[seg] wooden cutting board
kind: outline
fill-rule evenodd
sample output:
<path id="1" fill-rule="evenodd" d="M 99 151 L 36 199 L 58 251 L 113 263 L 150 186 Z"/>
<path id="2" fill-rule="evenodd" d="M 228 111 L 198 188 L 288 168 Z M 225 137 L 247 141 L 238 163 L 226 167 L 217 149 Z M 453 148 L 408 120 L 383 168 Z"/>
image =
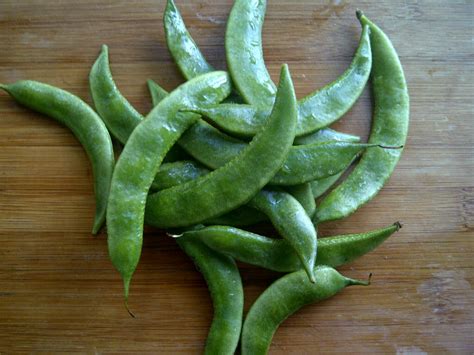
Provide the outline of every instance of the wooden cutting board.
<path id="1" fill-rule="evenodd" d="M 380 195 L 346 220 L 321 225 L 320 236 L 367 231 L 401 220 L 405 226 L 376 251 L 339 270 L 348 276 L 362 278 L 373 272 L 371 287 L 353 287 L 325 302 L 309 306 L 288 319 L 275 334 L 271 354 L 305 354 L 338 352 L 415 354 L 432 353 L 473 353 L 473 308 L 474 140 L 473 107 L 473 1 L 402 1 L 273 1 L 269 2 L 264 31 L 264 55 L 274 80 L 282 63 L 289 63 L 299 98 L 336 78 L 350 62 L 361 30 L 354 15 L 357 6 L 386 31 L 401 56 L 411 95 L 411 123 L 407 147 L 396 171 Z M 0 94 L 0 353 L 38 352 L 132 353 L 201 353 L 212 316 L 212 308 L 206 285 L 190 261 L 162 231 L 148 230 L 142 257 L 131 288 L 130 306 L 137 316 L 133 320 L 123 308 L 121 279 L 108 260 L 105 231 L 95 238 L 90 234 L 94 209 L 91 167 L 84 152 L 70 132 L 53 121 L 20 107 L 4 93 Z M 113 75 L 122 92 L 139 111 L 145 114 L 151 106 L 145 80 L 152 77 L 170 91 L 183 81 L 166 48 L 162 23 L 165 0 L 131 1 L 32 1 L 1 0 L 0 4 L 0 82 L 9 83 L 23 78 L 47 82 L 75 93 L 90 103 L 87 75 L 103 43 L 109 44 Z M 232 0 L 176 0 L 189 29 L 209 61 L 218 68 L 225 68 L 223 35 Z M 369 87 L 353 109 L 334 128 L 367 137 L 370 123 L 371 101 Z M 258 295 L 279 275 L 242 264 L 246 311 Z"/>

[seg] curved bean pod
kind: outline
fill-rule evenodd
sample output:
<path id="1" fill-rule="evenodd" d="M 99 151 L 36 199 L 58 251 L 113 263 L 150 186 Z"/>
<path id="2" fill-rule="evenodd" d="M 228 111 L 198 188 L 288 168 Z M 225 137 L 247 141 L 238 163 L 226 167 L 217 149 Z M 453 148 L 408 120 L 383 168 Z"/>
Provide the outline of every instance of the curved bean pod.
<path id="1" fill-rule="evenodd" d="M 180 86 L 150 112 L 147 117 L 133 130 L 119 158 L 113 175 L 107 213 L 108 241 L 110 259 L 124 280 L 125 294 L 125 301 L 128 297 L 130 280 L 140 258 L 142 243 L 145 205 L 149 189 L 165 155 L 182 133 L 200 117 L 186 113 L 177 113 L 183 103 L 206 105 L 218 102 L 228 95 L 230 91 L 230 83 L 227 74 L 223 72 L 214 72 L 196 78 Z"/>
<path id="2" fill-rule="evenodd" d="M 284 189 L 293 196 L 300 204 L 305 210 L 307 214 L 311 219 L 316 210 L 315 198 L 312 192 L 311 185 L 309 182 L 304 184 L 296 185 L 292 186 L 288 186 Z"/>
<path id="3" fill-rule="evenodd" d="M 159 170 L 155 177 L 151 187 L 152 190 L 156 191 L 166 189 L 192 180 L 196 179 L 209 173 L 210 171 L 201 165 L 193 161 L 178 161 L 161 165 Z"/>
<path id="4" fill-rule="evenodd" d="M 146 214 L 147 223 L 160 227 L 177 227 L 193 225 L 228 212 L 248 202 L 271 178 L 282 164 L 289 150 L 294 139 L 294 130 L 296 119 L 296 99 L 288 67 L 284 65 L 281 71 L 279 90 L 273 111 L 265 127 L 237 157 L 222 167 L 201 178 L 151 195 L 148 199 Z M 262 161 L 261 157 L 266 157 Z"/>
<path id="5" fill-rule="evenodd" d="M 373 144 L 366 144 L 343 142 L 322 142 L 296 146 L 292 146 L 283 165 L 277 173 L 271 180 L 269 184 L 278 185 L 296 185 L 327 177 L 346 169 L 357 155 L 367 148 L 378 146 Z M 212 169 L 216 169 L 224 165 L 247 147 L 247 143 L 240 141 L 221 132 L 207 123 L 200 121 L 183 134 L 178 143 L 185 151 L 198 161 Z"/>
<path id="6" fill-rule="evenodd" d="M 322 128 L 322 129 L 304 136 L 296 137 L 294 143 L 296 145 L 303 145 L 315 143 L 320 143 L 329 141 L 346 142 L 356 143 L 360 142 L 361 138 L 354 135 L 336 131 L 329 128 Z"/>
<path id="7" fill-rule="evenodd" d="M 147 79 L 147 84 L 152 100 L 153 107 L 157 105 L 165 98 L 170 94 L 157 83 L 151 79 Z"/>
<path id="8" fill-rule="evenodd" d="M 372 127 L 369 142 L 395 146 L 404 146 L 407 137 L 409 118 L 409 97 L 403 70 L 396 52 L 387 36 L 374 24 L 367 19 L 362 13 L 358 12 L 357 14 L 362 24 L 371 28 L 371 39 L 374 61 L 372 72 L 373 89 L 375 106 Z M 402 153 L 402 149 L 394 150 L 375 149 L 366 151 L 352 173 L 335 189 L 323 199 L 315 216 L 315 223 L 338 219 L 348 216 L 375 196 L 391 175 Z"/>
<path id="9" fill-rule="evenodd" d="M 280 234 L 288 243 L 298 256 L 311 282 L 315 282 L 315 278 L 313 274 L 313 267 L 315 263 L 317 250 L 317 232 L 308 215 L 305 210 L 295 198 L 286 192 L 267 190 L 261 190 L 248 204 L 266 214 Z"/>
<path id="10" fill-rule="evenodd" d="M 207 339 L 204 354 L 234 354 L 239 341 L 242 324 L 244 299 L 243 287 L 238 268 L 233 259 L 217 252 L 209 248 L 200 242 L 188 239 L 177 238 L 177 243 L 186 254 L 192 258 L 198 270 L 204 277 L 209 289 L 213 303 L 214 315 Z"/>
<path id="11" fill-rule="evenodd" d="M 227 25 L 225 43 L 227 60 L 231 77 L 240 93 L 248 103 L 258 109 L 265 111 L 271 106 L 274 99 L 275 89 L 274 85 L 264 63 L 262 45 L 262 29 L 266 6 L 266 1 L 262 0 L 258 1 L 236 0 L 231 11 Z M 338 79 L 319 90 L 312 93 L 298 102 L 298 120 L 296 134 L 298 136 L 310 133 L 329 125 L 341 117 L 351 108 L 362 92 L 369 77 L 372 61 L 368 26 L 363 26 L 360 42 L 352 62 L 348 68 Z M 245 134 L 251 135 L 256 133 L 254 125 L 249 125 Z M 225 121 L 218 123 L 223 125 L 230 121 L 232 117 L 228 117 Z M 238 121 L 243 124 L 254 121 L 244 119 Z"/>
<path id="12" fill-rule="evenodd" d="M 271 270 L 284 273 L 296 271 L 302 269 L 300 259 L 285 239 L 270 238 L 236 228 L 216 225 L 186 232 L 179 238 L 185 238 L 201 241 L 212 249 L 225 254 L 239 261 Z M 318 239 L 316 265 L 325 265 L 336 267 L 349 263 L 370 252 L 380 245 L 394 233 L 401 228 L 401 224 L 397 222 L 390 226 L 364 233 L 333 236 Z"/>
<path id="13" fill-rule="evenodd" d="M 303 271 L 298 271 L 284 276 L 273 283 L 260 295 L 250 309 L 245 319 L 242 331 L 241 348 L 242 355 L 250 354 L 254 355 L 267 354 L 270 347 L 273 336 L 279 325 L 288 317 L 306 305 L 326 299 L 336 294 L 346 287 L 352 285 L 368 285 L 369 283 L 345 277 L 330 267 L 326 266 L 316 266 L 314 269 L 315 278 L 319 281 L 315 283 L 310 283 L 306 278 Z"/>
<path id="14" fill-rule="evenodd" d="M 344 174 L 345 170 L 342 170 L 342 171 L 334 175 L 324 178 L 317 180 L 311 181 L 310 184 L 313 195 L 315 199 L 316 199 L 321 196 L 331 188 L 340 178 L 343 174 Z"/>
<path id="15" fill-rule="evenodd" d="M 167 46 L 177 65 L 184 77 L 188 80 L 200 75 L 211 72 L 215 70 L 206 60 L 188 31 L 180 14 L 173 0 L 168 0 L 163 19 Z"/>
<path id="16" fill-rule="evenodd" d="M 154 179 L 151 189 L 155 192 L 194 180 L 201 176 L 207 175 L 211 171 L 194 161 L 175 161 L 177 162 L 163 164 Z M 202 224 L 208 225 L 217 224 L 222 224 L 234 226 L 245 226 L 252 225 L 265 220 L 266 216 L 258 211 L 245 205 L 223 215 L 212 218 L 202 222 Z"/>
<path id="17" fill-rule="evenodd" d="M 272 107 L 275 99 L 276 87 L 271 79 L 264 62 L 263 57 L 263 52 L 261 44 L 261 35 L 266 7 L 266 0 L 253 1 L 243 0 L 236 0 L 229 15 L 225 37 L 225 42 L 226 56 L 230 74 L 239 92 L 247 102 L 255 107 L 268 110 Z"/>
<path id="18" fill-rule="evenodd" d="M 127 143 L 128 138 L 135 127 L 140 123 L 143 118 L 141 114 L 137 112 L 134 108 L 120 92 L 113 79 L 109 64 L 108 47 L 104 44 L 99 56 L 91 69 L 89 76 L 90 89 L 94 104 L 97 111 L 111 133 L 116 138 L 123 144 Z"/>
<path id="19" fill-rule="evenodd" d="M 114 165 L 114 156 L 112 142 L 106 127 L 100 118 L 89 105 L 76 96 L 64 90 L 49 85 L 34 81 L 19 81 L 10 85 L 0 85 L 0 88 L 5 90 L 20 104 L 50 117 L 67 126 L 81 143 L 91 162 L 94 176 L 94 187 L 96 203 L 96 209 L 92 233 L 96 234 L 104 222 L 106 214 L 107 204 Z"/>

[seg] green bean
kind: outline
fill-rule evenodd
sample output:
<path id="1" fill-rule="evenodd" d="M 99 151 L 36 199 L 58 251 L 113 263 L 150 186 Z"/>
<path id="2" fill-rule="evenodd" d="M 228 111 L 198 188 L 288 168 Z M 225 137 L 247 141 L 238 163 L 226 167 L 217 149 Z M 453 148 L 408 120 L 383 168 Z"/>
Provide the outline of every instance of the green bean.
<path id="1" fill-rule="evenodd" d="M 266 237 L 236 228 L 216 225 L 197 230 L 188 231 L 182 234 L 181 238 L 199 240 L 212 249 L 225 254 L 239 261 L 271 270 L 284 273 L 300 270 L 302 266 L 299 258 L 286 240 Z M 390 226 L 364 233 L 333 236 L 318 239 L 316 265 L 327 265 L 333 267 L 337 267 L 351 262 L 373 250 L 380 245 L 389 237 L 401 228 L 401 224 L 397 222 Z"/>
<path id="2" fill-rule="evenodd" d="M 183 103 L 206 105 L 218 102 L 228 95 L 230 91 L 230 84 L 227 74 L 223 72 L 212 72 L 198 77 L 180 86 L 150 112 L 147 117 L 133 131 L 126 144 L 118 161 L 113 175 L 107 213 L 107 221 L 109 254 L 114 265 L 120 273 L 124 281 L 125 293 L 125 300 L 127 300 L 131 278 L 140 258 L 143 235 L 143 228 L 145 205 L 148 192 L 165 154 L 185 130 L 200 117 L 186 113 L 177 113 Z"/>
<path id="3" fill-rule="evenodd" d="M 294 139 L 294 129 L 296 118 L 296 101 L 293 87 L 288 68 L 285 64 L 282 68 L 278 96 L 272 114 L 261 132 L 257 134 L 245 150 L 229 163 L 205 176 L 181 185 L 155 193 L 148 198 L 146 213 L 147 223 L 159 227 L 176 227 L 187 226 L 200 223 L 204 220 L 218 216 L 230 211 L 248 202 L 271 178 L 282 164 L 289 150 Z"/>
<path id="4" fill-rule="evenodd" d="M 111 138 L 104 124 L 94 111 L 86 103 L 76 96 L 66 91 L 49 85 L 34 81 L 19 81 L 10 85 L 4 85 L 0 84 L 0 88 L 6 91 L 20 104 L 50 117 L 67 126 L 73 133 L 82 145 L 91 161 L 94 178 L 94 187 L 96 203 L 96 209 L 92 233 L 97 234 L 105 219 L 105 218 L 112 174 L 114 167 L 114 156 Z"/>
<path id="5" fill-rule="evenodd" d="M 97 111 L 111 133 L 116 138 L 124 145 L 135 126 L 140 123 L 143 118 L 123 96 L 120 92 L 115 83 L 112 76 L 109 65 L 108 47 L 103 44 L 101 53 L 92 67 L 89 75 L 90 89 L 93 100 Z"/>
<path id="6" fill-rule="evenodd" d="M 369 145 L 365 144 L 344 142 L 324 142 L 297 146 L 292 146 L 284 164 L 269 183 L 275 185 L 296 185 L 327 177 L 346 169 L 355 157 L 366 148 L 378 146 L 373 144 Z M 223 133 L 206 123 L 200 121 L 184 133 L 178 143 L 185 151 L 198 161 L 212 169 L 216 169 L 224 165 L 246 148 L 247 144 Z"/>
<path id="7" fill-rule="evenodd" d="M 263 354 L 267 354 L 274 334 L 278 327 L 284 320 L 304 306 L 316 302 L 326 299 L 336 294 L 346 287 L 352 285 L 368 285 L 370 280 L 366 282 L 352 279 L 345 277 L 330 267 L 326 266 L 316 266 L 313 271 L 318 282 L 312 284 L 306 279 L 303 271 L 298 271 L 284 276 L 276 281 L 265 290 L 258 298 L 250 309 L 245 319 L 242 331 L 241 348 L 242 355 L 250 354 L 254 355 Z"/>
<path id="8" fill-rule="evenodd" d="M 168 0 L 163 20 L 167 45 L 170 52 L 184 77 L 188 80 L 200 75 L 211 72 L 215 70 L 206 60 L 189 33 L 179 12 L 173 0 Z"/>
<path id="9" fill-rule="evenodd" d="M 265 66 L 262 47 L 262 29 L 266 6 L 266 0 L 255 1 L 235 0 L 228 20 L 225 40 L 226 54 L 230 74 L 235 85 L 246 101 L 257 109 L 267 111 L 274 99 L 275 87 Z M 372 62 L 368 27 L 364 26 L 354 59 L 348 69 L 337 79 L 320 90 L 316 91 L 299 101 L 298 110 L 297 136 L 307 134 L 327 126 L 341 117 L 349 110 L 361 94 L 369 76 Z M 224 124 L 232 120 L 230 117 L 218 124 Z M 244 119 L 240 120 L 243 124 L 250 121 Z M 250 129 L 246 134 L 256 134 Z M 249 128 L 255 127 L 249 124 Z M 242 125 L 239 129 L 243 129 Z"/>
<path id="10" fill-rule="evenodd" d="M 371 39 L 374 61 L 372 72 L 373 89 L 375 106 L 372 127 L 368 143 L 376 143 L 394 146 L 404 146 L 407 136 L 409 117 L 409 97 L 403 70 L 396 52 L 387 36 L 374 24 L 367 19 L 362 13 L 358 12 L 357 14 L 362 24 L 371 28 Z M 402 149 L 396 150 L 372 149 L 366 151 L 352 173 L 335 189 L 324 198 L 319 207 L 314 221 L 318 223 L 342 218 L 352 213 L 375 196 L 391 175 L 402 153 Z"/>
<path id="11" fill-rule="evenodd" d="M 177 162 L 163 164 L 154 179 L 151 189 L 154 192 L 182 184 L 208 174 L 210 171 L 198 163 L 191 161 L 175 161 Z M 210 225 L 215 224 L 222 224 L 234 226 L 245 226 L 252 225 L 265 220 L 266 216 L 258 211 L 247 206 L 242 206 L 223 215 L 212 218 L 202 222 L 204 224 Z M 172 147 L 177 147 L 176 145 Z"/>
<path id="12" fill-rule="evenodd" d="M 177 242 L 182 249 L 192 258 L 197 268 L 202 274 L 209 288 L 213 304 L 214 311 L 214 315 L 206 343 L 204 354 L 234 354 L 239 341 L 242 324 L 244 296 L 242 283 L 238 268 L 233 259 L 210 249 L 201 242 L 188 239 L 176 238 Z"/>
<path id="13" fill-rule="evenodd" d="M 292 196 L 286 192 L 273 190 L 262 190 L 251 200 L 249 205 L 257 209 L 266 214 L 280 234 L 288 243 L 298 256 L 304 269 L 305 269 L 311 282 L 316 282 L 313 273 L 313 267 L 315 263 L 317 250 L 317 235 L 316 230 L 309 216 L 299 202 Z"/>
<path id="14" fill-rule="evenodd" d="M 194 179 L 209 172 L 209 170 L 197 163 L 186 161 L 186 165 L 181 162 L 177 162 L 172 166 L 167 166 L 163 165 L 155 178 L 152 188 L 155 191 L 174 186 Z M 243 206 L 223 215 L 212 218 L 203 222 L 205 224 L 222 224 L 234 226 L 246 226 L 255 224 L 265 220 L 266 216 L 254 209 L 246 206 Z M 155 105 L 168 94 L 163 88 L 153 81 L 149 79 L 148 86 L 152 97 L 153 105 Z M 202 127 L 208 125 L 203 121 L 198 121 L 183 134 L 186 135 L 189 130 L 199 135 L 203 134 L 202 139 L 206 138 L 206 129 Z M 178 148 L 182 149 L 179 145 L 175 145 L 166 156 L 169 159 L 173 157 L 182 161 L 183 156 Z"/>
<path id="15" fill-rule="evenodd" d="M 288 186 L 284 189 L 293 196 L 301 205 L 305 210 L 307 214 L 311 219 L 316 210 L 315 198 L 312 192 L 311 185 L 309 182 L 304 184 L 296 185 L 292 186 Z"/>
<path id="16" fill-rule="evenodd" d="M 148 78 L 147 83 L 147 84 L 152 100 L 153 107 L 157 105 L 165 98 L 169 95 L 169 93 L 154 81 Z"/>
<path id="17" fill-rule="evenodd" d="M 342 170 L 342 171 L 334 175 L 321 179 L 310 182 L 311 188 L 313 195 L 314 198 L 316 199 L 321 196 L 329 190 L 340 178 L 345 172 L 345 170 Z"/>
<path id="18" fill-rule="evenodd" d="M 302 145 L 314 143 L 320 143 L 330 141 L 346 142 L 357 143 L 361 141 L 360 137 L 349 134 L 336 131 L 329 128 L 324 128 L 317 131 L 304 136 L 296 137 L 294 143 L 296 145 Z"/>
<path id="19" fill-rule="evenodd" d="M 163 164 L 156 175 L 152 184 L 151 189 L 155 191 L 166 189 L 189 181 L 208 174 L 211 171 L 193 161 L 177 161 L 175 162 Z"/>

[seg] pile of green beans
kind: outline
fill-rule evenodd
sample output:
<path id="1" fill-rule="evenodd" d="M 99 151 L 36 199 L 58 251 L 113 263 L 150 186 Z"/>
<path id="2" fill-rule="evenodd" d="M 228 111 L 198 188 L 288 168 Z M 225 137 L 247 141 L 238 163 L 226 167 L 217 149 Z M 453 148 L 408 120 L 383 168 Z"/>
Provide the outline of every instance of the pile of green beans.
<path id="1" fill-rule="evenodd" d="M 262 30 L 267 1 L 235 0 L 227 22 L 225 45 L 228 72 L 215 70 L 207 61 L 191 36 L 173 0 L 168 0 L 163 19 L 167 45 L 186 82 L 169 93 L 153 80 L 147 81 L 154 108 L 146 115 L 139 113 L 120 92 L 114 81 L 110 67 L 108 47 L 104 45 L 90 72 L 89 83 L 95 110 L 75 95 L 58 88 L 34 81 L 21 81 L 8 85 L 0 84 L 18 103 L 55 119 L 71 129 L 86 151 L 93 167 L 96 210 L 92 231 L 95 235 L 106 221 L 110 259 L 123 278 L 126 307 L 132 277 L 140 258 L 145 224 L 164 229 L 193 261 L 206 280 L 213 300 L 214 314 L 205 349 L 205 354 L 233 354 L 240 342 L 242 354 L 267 354 L 273 335 L 281 322 L 305 305 L 331 297 L 347 286 L 370 284 L 343 276 L 334 268 L 350 262 L 373 250 L 401 227 L 398 222 L 384 228 L 364 233 L 317 238 L 319 223 L 346 217 L 374 197 L 389 178 L 399 159 L 407 137 L 409 114 L 409 97 L 402 67 L 391 42 L 381 29 L 357 10 L 357 16 L 362 26 L 361 37 L 352 63 L 337 80 L 297 101 L 288 65 L 282 65 L 278 86 L 273 83 L 264 63 L 262 45 Z M 368 143 L 361 143 L 359 137 L 333 130 L 328 126 L 343 116 L 358 99 L 371 77 L 374 100 L 372 127 Z M 266 289 L 243 318 L 244 296 L 242 282 L 236 260 L 285 274 Z M 241 229 L 255 224 L 270 222 L 278 236 L 266 237 Z M 124 146 L 116 163 L 111 136 Z M 355 168 L 334 188 L 349 167 L 354 164 Z"/>

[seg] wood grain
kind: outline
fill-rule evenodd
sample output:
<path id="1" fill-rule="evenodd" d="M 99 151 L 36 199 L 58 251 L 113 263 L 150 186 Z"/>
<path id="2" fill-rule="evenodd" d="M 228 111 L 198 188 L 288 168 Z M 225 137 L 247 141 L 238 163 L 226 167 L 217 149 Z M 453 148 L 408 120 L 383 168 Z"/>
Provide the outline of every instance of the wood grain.
<path id="1" fill-rule="evenodd" d="M 401 220 L 405 227 L 377 250 L 340 270 L 351 277 L 365 278 L 369 272 L 375 273 L 371 287 L 354 287 L 325 302 L 309 306 L 286 321 L 277 332 L 271 350 L 271 354 L 354 353 L 473 353 L 474 307 L 473 297 L 474 153 L 473 96 L 474 68 L 472 39 L 474 2 L 457 0 L 369 1 L 270 1 L 264 29 L 265 60 L 275 81 L 282 62 L 289 63 L 299 98 L 337 77 L 351 61 L 360 30 L 354 14 L 357 5 L 387 32 L 398 51 L 406 72 L 411 96 L 411 122 L 409 140 L 399 166 L 384 191 L 350 218 L 321 226 L 321 236 L 370 230 Z M 97 239 L 90 235 L 94 206 L 91 169 L 86 156 L 72 134 L 58 124 L 16 105 L 7 95 L 0 94 L 0 353 L 63 352 L 103 353 L 198 353 L 202 351 L 213 311 L 203 279 L 171 239 L 159 231 L 147 230 L 142 258 L 132 286 L 130 305 L 138 317 L 132 320 L 123 308 L 121 281 L 108 259 L 104 231 Z M 145 81 L 151 77 L 170 90 L 183 82 L 167 51 L 161 21 L 165 1 L 84 1 L 4 0 L 0 2 L 0 82 L 33 79 L 47 82 L 75 93 L 90 103 L 87 76 L 103 42 L 109 44 L 113 74 L 122 92 L 140 112 L 146 113 L 151 107 Z M 223 34 L 231 0 L 177 0 L 186 22 L 209 61 L 218 68 L 225 68 Z M 367 137 L 371 111 L 371 95 L 368 89 L 357 104 L 335 128 Z M 247 306 L 279 275 L 242 264 Z"/>

